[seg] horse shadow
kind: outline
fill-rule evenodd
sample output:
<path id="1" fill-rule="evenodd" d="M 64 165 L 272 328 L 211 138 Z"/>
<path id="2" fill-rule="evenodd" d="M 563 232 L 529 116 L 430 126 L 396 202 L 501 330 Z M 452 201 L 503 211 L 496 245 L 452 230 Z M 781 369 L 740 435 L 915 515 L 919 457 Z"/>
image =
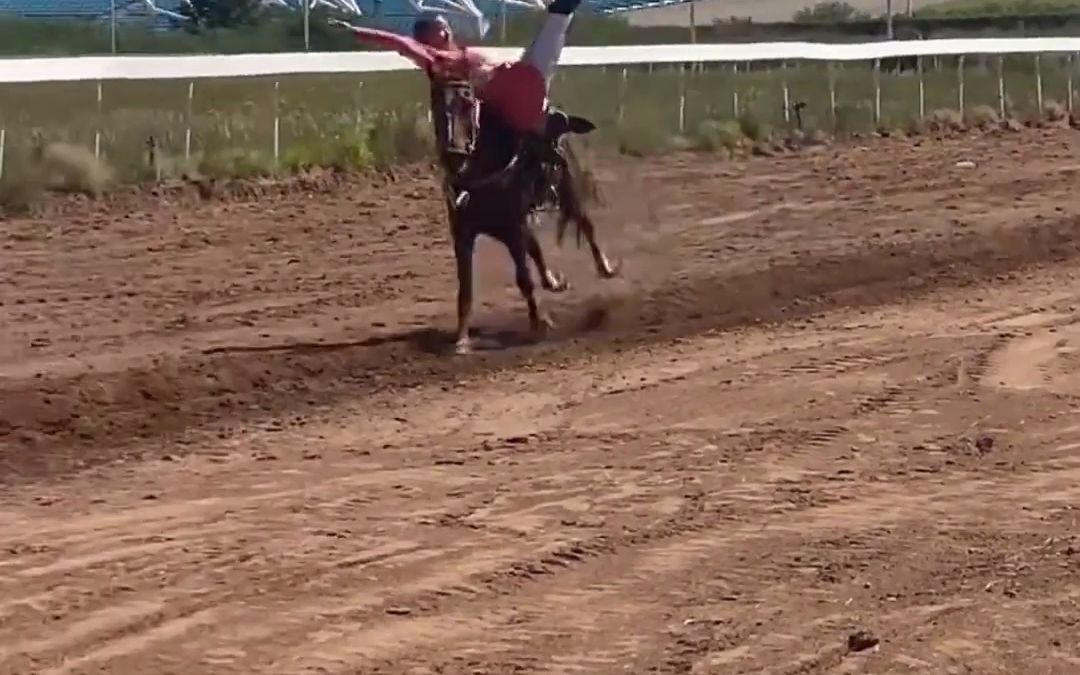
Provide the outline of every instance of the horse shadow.
<path id="1" fill-rule="evenodd" d="M 315 342 L 305 341 L 260 345 L 226 345 L 207 348 L 201 351 L 205 355 L 235 354 L 284 353 L 300 355 L 342 351 L 353 349 L 369 349 L 402 344 L 412 350 L 432 356 L 453 355 L 457 337 L 452 331 L 431 327 L 420 327 L 371 336 L 363 339 L 328 342 Z M 495 352 L 534 345 L 543 341 L 524 331 L 502 328 L 471 328 L 470 337 L 475 340 L 474 350 L 478 352 Z"/>

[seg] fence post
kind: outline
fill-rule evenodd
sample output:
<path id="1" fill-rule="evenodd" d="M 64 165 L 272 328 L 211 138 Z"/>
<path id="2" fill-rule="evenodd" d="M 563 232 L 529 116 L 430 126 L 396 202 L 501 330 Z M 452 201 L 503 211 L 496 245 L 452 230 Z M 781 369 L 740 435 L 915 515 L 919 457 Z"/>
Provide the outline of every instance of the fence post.
<path id="1" fill-rule="evenodd" d="M 192 136 L 193 99 L 194 89 L 194 82 L 189 82 L 187 98 L 186 113 L 185 148 L 185 160 L 190 160 L 191 156 Z"/>
<path id="2" fill-rule="evenodd" d="M 118 51 L 117 28 L 117 13 L 116 0 L 110 0 L 109 15 L 110 13 L 110 52 L 115 55 Z"/>
<path id="3" fill-rule="evenodd" d="M 881 68 L 881 59 L 875 59 L 873 63 L 874 108 L 874 120 L 875 128 L 880 127 L 882 121 L 881 106 L 881 82 L 880 78 Z"/>
<path id="4" fill-rule="evenodd" d="M 274 81 L 273 104 L 273 156 L 275 171 L 279 169 L 280 151 L 280 128 L 279 105 L 279 97 L 280 81 Z"/>
<path id="5" fill-rule="evenodd" d="M 965 108 L 965 80 L 964 76 L 965 55 L 960 55 L 958 59 L 957 71 L 958 83 L 958 106 L 960 115 L 963 116 Z"/>
<path id="6" fill-rule="evenodd" d="M 679 69 L 679 108 L 678 129 L 680 134 L 685 133 L 686 121 L 686 71 L 685 64 L 680 64 Z"/>
<path id="7" fill-rule="evenodd" d="M 835 66 L 833 62 L 829 61 L 826 66 L 828 83 L 830 106 L 830 118 L 832 123 L 834 134 L 838 126 L 837 104 Z"/>
<path id="8" fill-rule="evenodd" d="M 997 63 L 998 89 L 998 96 L 999 114 L 1002 119 L 1005 119 L 1007 112 L 1006 107 L 1006 95 L 1004 73 L 1004 56 L 998 56 Z"/>
<path id="9" fill-rule="evenodd" d="M 1071 113 L 1073 110 L 1074 86 L 1073 76 L 1074 62 L 1074 53 L 1069 53 L 1067 57 L 1067 111 Z"/>
<path id="10" fill-rule="evenodd" d="M 94 152 L 95 158 L 100 158 L 101 152 L 101 130 L 103 107 L 103 86 L 101 81 L 98 81 L 96 87 L 96 116 L 94 140 Z"/>
<path id="11" fill-rule="evenodd" d="M 733 92 L 732 96 L 733 112 L 733 117 L 738 118 L 740 114 L 740 106 L 738 90 L 738 63 L 733 63 Z"/>
<path id="12" fill-rule="evenodd" d="M 623 123 L 625 111 L 625 100 L 627 92 L 628 80 L 628 71 L 626 67 L 623 67 L 621 71 L 618 99 L 617 118 L 618 123 Z"/>
<path id="13" fill-rule="evenodd" d="M 304 44 L 304 52 L 310 52 L 310 13 L 312 4 L 312 0 L 302 0 L 303 4 L 302 21 Z"/>
<path id="14" fill-rule="evenodd" d="M 783 109 L 783 114 L 785 125 L 790 125 L 790 93 L 787 78 L 787 63 L 782 61 L 782 87 Z"/>
<path id="15" fill-rule="evenodd" d="M 6 128 L 0 128 L 0 180 L 2 180 L 4 175 L 4 163 L 6 143 Z"/>
<path id="16" fill-rule="evenodd" d="M 920 120 L 926 119 L 925 75 L 925 69 L 923 60 L 920 55 L 916 61 L 918 80 L 918 115 Z"/>
<path id="17" fill-rule="evenodd" d="M 1037 114 L 1042 114 L 1044 106 L 1043 103 L 1043 83 L 1042 78 L 1041 55 L 1036 53 L 1035 58 L 1035 76 L 1036 94 Z"/>

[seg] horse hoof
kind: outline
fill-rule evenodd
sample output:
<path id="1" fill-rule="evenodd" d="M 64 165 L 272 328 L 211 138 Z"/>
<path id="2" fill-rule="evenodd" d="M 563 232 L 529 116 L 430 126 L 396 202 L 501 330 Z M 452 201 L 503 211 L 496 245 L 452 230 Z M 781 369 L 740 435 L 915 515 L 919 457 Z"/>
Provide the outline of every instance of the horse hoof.
<path id="1" fill-rule="evenodd" d="M 468 355 L 472 353 L 472 345 L 470 340 L 466 339 L 459 339 L 455 344 L 454 353 L 457 355 Z"/>
<path id="2" fill-rule="evenodd" d="M 555 322 L 550 317 L 544 316 L 539 318 L 532 324 L 532 332 L 534 336 L 539 338 L 546 336 L 549 331 L 553 330 L 556 326 Z"/>
<path id="3" fill-rule="evenodd" d="M 551 272 L 549 271 L 545 277 L 543 283 L 545 290 L 554 293 L 560 293 L 569 289 L 569 284 L 565 276 L 559 273 Z"/>
<path id="4" fill-rule="evenodd" d="M 612 279 L 620 275 L 622 266 L 621 261 L 613 262 L 604 257 L 598 266 L 599 276 L 604 279 Z"/>

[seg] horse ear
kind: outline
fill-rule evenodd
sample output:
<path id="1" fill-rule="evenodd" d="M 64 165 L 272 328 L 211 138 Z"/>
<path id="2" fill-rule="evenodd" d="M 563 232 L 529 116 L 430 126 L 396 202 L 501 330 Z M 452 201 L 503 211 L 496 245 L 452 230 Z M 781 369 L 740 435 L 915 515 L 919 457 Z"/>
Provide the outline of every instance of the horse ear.
<path id="1" fill-rule="evenodd" d="M 576 134 L 587 134 L 593 131 L 597 128 L 596 125 L 589 120 L 583 117 L 573 115 L 569 115 L 569 122 L 568 127 L 570 132 Z"/>

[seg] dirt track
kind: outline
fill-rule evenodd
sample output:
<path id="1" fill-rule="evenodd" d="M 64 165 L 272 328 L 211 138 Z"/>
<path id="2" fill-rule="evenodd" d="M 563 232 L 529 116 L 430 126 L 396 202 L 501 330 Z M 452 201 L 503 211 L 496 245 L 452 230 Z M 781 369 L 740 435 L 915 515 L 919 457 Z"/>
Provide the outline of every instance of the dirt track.
<path id="1" fill-rule="evenodd" d="M 490 246 L 479 258 L 486 300 L 477 318 L 492 348 L 465 360 L 441 355 L 452 320 L 452 264 L 427 177 L 206 203 L 182 194 L 118 197 L 109 205 L 60 202 L 46 218 L 3 222 L 0 289 L 0 580 L 0 673 L 288 673 L 1077 673 L 1080 665 L 1080 292 L 1073 266 L 1080 251 L 1080 137 L 1065 130 L 923 142 L 889 141 L 737 166 L 688 157 L 612 170 L 604 231 L 626 263 L 626 278 L 610 284 L 591 279 L 584 251 L 555 256 L 577 287 L 566 296 L 544 298 L 561 327 L 541 345 L 513 344 L 525 318 L 500 251 Z M 880 640 L 872 649 L 848 648 L 860 630 Z"/>

